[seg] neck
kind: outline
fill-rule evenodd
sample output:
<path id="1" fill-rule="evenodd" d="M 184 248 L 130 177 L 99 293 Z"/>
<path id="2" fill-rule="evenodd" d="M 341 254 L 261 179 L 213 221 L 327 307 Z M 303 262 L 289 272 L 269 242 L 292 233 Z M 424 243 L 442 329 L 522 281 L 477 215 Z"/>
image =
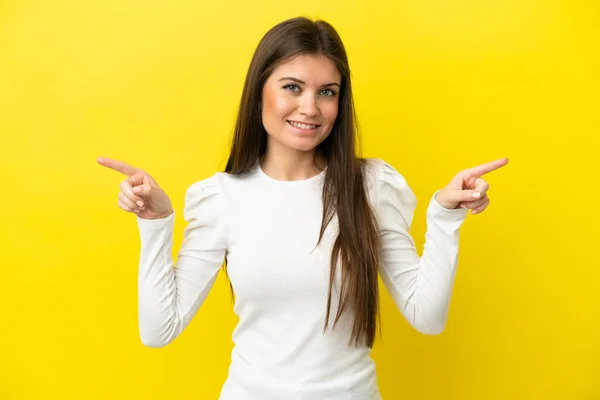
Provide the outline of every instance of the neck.
<path id="1" fill-rule="evenodd" d="M 304 152 L 290 150 L 274 151 L 268 148 L 259 161 L 262 169 L 264 173 L 275 180 L 288 181 L 293 181 L 309 179 L 317 175 L 322 172 L 326 165 L 324 157 L 314 151 Z"/>

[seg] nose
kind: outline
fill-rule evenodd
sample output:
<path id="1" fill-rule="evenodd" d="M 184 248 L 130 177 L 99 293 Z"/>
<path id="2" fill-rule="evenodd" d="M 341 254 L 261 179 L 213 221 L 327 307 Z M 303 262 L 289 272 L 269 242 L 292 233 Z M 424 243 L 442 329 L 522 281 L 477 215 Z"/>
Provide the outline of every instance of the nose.
<path id="1" fill-rule="evenodd" d="M 311 94 L 305 93 L 300 99 L 298 107 L 298 112 L 308 117 L 313 117 L 319 115 L 319 110 L 317 100 L 315 96 Z"/>

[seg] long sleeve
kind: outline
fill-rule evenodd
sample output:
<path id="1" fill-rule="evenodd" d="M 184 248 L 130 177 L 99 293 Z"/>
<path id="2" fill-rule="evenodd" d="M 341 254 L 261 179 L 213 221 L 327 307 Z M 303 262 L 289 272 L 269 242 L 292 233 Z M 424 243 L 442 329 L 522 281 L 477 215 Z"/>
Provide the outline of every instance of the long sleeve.
<path id="1" fill-rule="evenodd" d="M 438 334 L 442 332 L 446 324 L 458 259 L 459 237 L 459 229 L 466 217 L 468 210 L 464 209 L 450 210 L 443 207 L 435 200 L 435 194 L 430 200 L 426 214 L 427 228 L 422 256 L 419 257 L 414 241 L 409 232 L 417 202 L 416 197 L 404 178 L 390 165 L 381 161 L 378 165 L 375 191 L 376 195 L 376 211 L 381 229 L 382 241 L 380 275 L 388 291 L 405 318 L 417 331 L 427 334 Z"/>
<path id="2" fill-rule="evenodd" d="M 184 330 L 198 310 L 208 294 L 224 261 L 227 245 L 226 230 L 222 212 L 223 204 L 216 175 L 205 180 L 195 183 L 188 188 L 185 195 L 184 218 L 187 223 L 181 247 L 175 264 L 172 255 L 173 242 L 174 214 L 166 218 L 157 220 L 148 220 L 137 218 L 141 242 L 138 285 L 138 318 L 140 338 L 143 344 L 150 347 L 161 347 L 170 343 Z"/>

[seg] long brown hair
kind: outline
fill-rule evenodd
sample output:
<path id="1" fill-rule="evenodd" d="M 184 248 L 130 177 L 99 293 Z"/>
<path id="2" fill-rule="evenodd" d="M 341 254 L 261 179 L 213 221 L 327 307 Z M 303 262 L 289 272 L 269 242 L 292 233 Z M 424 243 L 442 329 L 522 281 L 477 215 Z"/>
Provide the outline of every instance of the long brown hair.
<path id="1" fill-rule="evenodd" d="M 224 172 L 232 174 L 241 174 L 253 168 L 258 160 L 266 151 L 267 133 L 262 125 L 260 109 L 262 89 L 267 79 L 278 65 L 300 54 L 323 55 L 332 60 L 339 70 L 342 78 L 339 96 L 338 114 L 329 136 L 315 149 L 326 158 L 327 166 L 323 189 L 323 217 L 319 237 L 319 244 L 327 227 L 335 215 L 338 219 L 339 232 L 332 249 L 329 290 L 324 331 L 327 327 L 331 311 L 331 298 L 338 259 L 341 265 L 341 287 L 339 305 L 333 326 L 337 324 L 343 312 L 349 309 L 354 313 L 354 320 L 351 339 L 356 346 L 361 342 L 372 348 L 375 338 L 379 316 L 378 272 L 379 256 L 379 227 L 369 203 L 364 178 L 365 160 L 359 157 L 356 143 L 358 138 L 348 60 L 344 46 L 335 29 L 325 21 L 299 17 L 281 22 L 268 31 L 258 45 L 249 67 L 244 85 L 230 155 Z"/>

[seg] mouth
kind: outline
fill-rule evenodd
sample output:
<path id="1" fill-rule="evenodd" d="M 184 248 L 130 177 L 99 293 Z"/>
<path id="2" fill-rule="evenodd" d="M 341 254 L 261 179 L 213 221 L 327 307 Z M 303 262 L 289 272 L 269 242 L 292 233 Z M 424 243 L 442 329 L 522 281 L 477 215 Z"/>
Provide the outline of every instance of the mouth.
<path id="1" fill-rule="evenodd" d="M 297 130 L 304 133 L 309 133 L 314 132 L 318 127 L 319 129 L 320 125 L 314 124 L 309 124 L 301 123 L 294 121 L 289 121 L 288 119 L 287 123 L 296 130 Z"/>

